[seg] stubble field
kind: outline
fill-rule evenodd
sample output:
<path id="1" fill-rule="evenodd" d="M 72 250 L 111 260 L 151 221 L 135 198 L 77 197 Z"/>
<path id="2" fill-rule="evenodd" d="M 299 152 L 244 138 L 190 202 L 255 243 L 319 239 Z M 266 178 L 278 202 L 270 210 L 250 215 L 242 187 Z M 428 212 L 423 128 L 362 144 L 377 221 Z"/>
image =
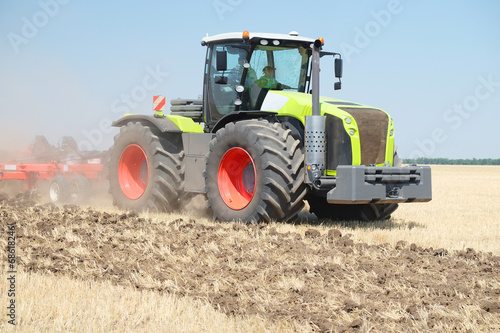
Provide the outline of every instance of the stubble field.
<path id="1" fill-rule="evenodd" d="M 4 231 L 8 223 L 16 222 L 17 282 L 17 326 L 7 324 L 6 314 L 8 280 L 0 279 L 0 329 L 27 332 L 56 331 L 115 332 L 277 332 L 340 331 L 371 332 L 403 331 L 426 332 L 460 331 L 467 332 L 500 331 L 500 167 L 433 166 L 433 202 L 401 205 L 391 220 L 375 223 L 318 221 L 307 213 L 301 214 L 302 220 L 292 224 L 273 224 L 249 226 L 238 223 L 218 223 L 206 218 L 202 203 L 192 203 L 183 214 L 143 214 L 121 212 L 100 202 L 90 207 L 59 207 L 22 200 L 0 198 L 0 220 Z M 4 250 L 8 244 L 5 230 L 0 242 Z M 1 273 L 6 278 L 7 266 Z"/>

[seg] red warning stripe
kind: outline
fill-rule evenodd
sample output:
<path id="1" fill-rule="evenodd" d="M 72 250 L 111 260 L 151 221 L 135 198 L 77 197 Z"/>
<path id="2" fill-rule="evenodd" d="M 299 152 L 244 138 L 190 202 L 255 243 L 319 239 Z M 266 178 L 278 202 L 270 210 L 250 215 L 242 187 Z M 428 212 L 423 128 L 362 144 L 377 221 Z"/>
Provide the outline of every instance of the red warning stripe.
<path id="1" fill-rule="evenodd" d="M 153 96 L 153 109 L 156 111 L 163 111 L 165 106 L 166 100 L 165 96 Z"/>

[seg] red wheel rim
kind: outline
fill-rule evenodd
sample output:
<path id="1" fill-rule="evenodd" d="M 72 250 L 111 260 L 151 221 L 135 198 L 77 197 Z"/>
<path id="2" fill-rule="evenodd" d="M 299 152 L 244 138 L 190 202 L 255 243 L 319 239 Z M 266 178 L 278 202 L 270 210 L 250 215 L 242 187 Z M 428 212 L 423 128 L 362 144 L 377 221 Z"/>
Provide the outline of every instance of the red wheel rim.
<path id="1" fill-rule="evenodd" d="M 148 162 L 144 151 L 139 145 L 131 144 L 123 152 L 119 163 L 118 172 L 118 180 L 123 193 L 128 199 L 135 200 L 141 197 L 145 191 L 148 182 L 149 174 Z"/>
<path id="2" fill-rule="evenodd" d="M 218 186 L 220 194 L 223 200 L 228 207 L 235 210 L 240 210 L 244 208 L 249 204 L 253 197 L 255 192 L 255 184 L 256 174 L 254 162 L 246 150 L 240 147 L 236 147 L 228 150 L 221 159 L 218 172 Z"/>

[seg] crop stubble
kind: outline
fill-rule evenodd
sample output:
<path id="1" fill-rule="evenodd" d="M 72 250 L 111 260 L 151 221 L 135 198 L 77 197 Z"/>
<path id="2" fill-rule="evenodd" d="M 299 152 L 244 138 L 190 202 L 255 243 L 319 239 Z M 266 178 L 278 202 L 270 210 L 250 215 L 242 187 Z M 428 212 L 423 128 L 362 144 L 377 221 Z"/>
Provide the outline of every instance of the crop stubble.
<path id="1" fill-rule="evenodd" d="M 347 331 L 447 331 L 452 330 L 477 332 L 488 330 L 500 330 L 500 257 L 490 253 L 480 252 L 470 248 L 460 251 L 449 251 L 443 248 L 427 248 L 401 241 L 395 245 L 355 242 L 351 237 L 334 228 L 308 228 L 303 232 L 290 232 L 290 226 L 264 225 L 223 224 L 165 215 L 163 220 L 134 213 L 112 213 L 73 206 L 36 205 L 27 201 L 4 200 L 0 209 L 1 224 L 16 221 L 18 263 L 23 274 L 41 274 L 57 277 L 71 277 L 78 281 L 107 282 L 130 289 L 185 297 L 210 304 L 215 309 L 231 317 L 264 319 L 267 328 L 280 322 L 284 330 Z M 27 314 L 22 314 L 22 328 L 37 327 Z M 114 330 L 119 326 L 113 324 L 109 329 Z M 154 323 L 155 318 L 143 319 Z M 43 311 L 36 308 L 30 311 Z"/>

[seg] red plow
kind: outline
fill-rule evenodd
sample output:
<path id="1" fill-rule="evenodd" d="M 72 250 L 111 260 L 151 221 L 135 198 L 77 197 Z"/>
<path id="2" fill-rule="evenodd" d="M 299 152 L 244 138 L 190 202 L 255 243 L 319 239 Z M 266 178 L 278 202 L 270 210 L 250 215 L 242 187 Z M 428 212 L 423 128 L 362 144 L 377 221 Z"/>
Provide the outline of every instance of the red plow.
<path id="1" fill-rule="evenodd" d="M 50 201 L 62 203 L 75 203 L 85 201 L 99 182 L 104 180 L 103 173 L 104 152 L 82 152 L 77 149 L 76 141 L 69 137 L 65 137 L 57 148 L 49 144 L 44 137 L 37 136 L 34 144 L 30 145 L 27 151 L 13 154 L 11 158 L 7 158 L 7 162 L 0 161 L 0 185 L 15 182 L 21 185 L 22 190 L 37 191 L 42 195 L 47 196 Z"/>

